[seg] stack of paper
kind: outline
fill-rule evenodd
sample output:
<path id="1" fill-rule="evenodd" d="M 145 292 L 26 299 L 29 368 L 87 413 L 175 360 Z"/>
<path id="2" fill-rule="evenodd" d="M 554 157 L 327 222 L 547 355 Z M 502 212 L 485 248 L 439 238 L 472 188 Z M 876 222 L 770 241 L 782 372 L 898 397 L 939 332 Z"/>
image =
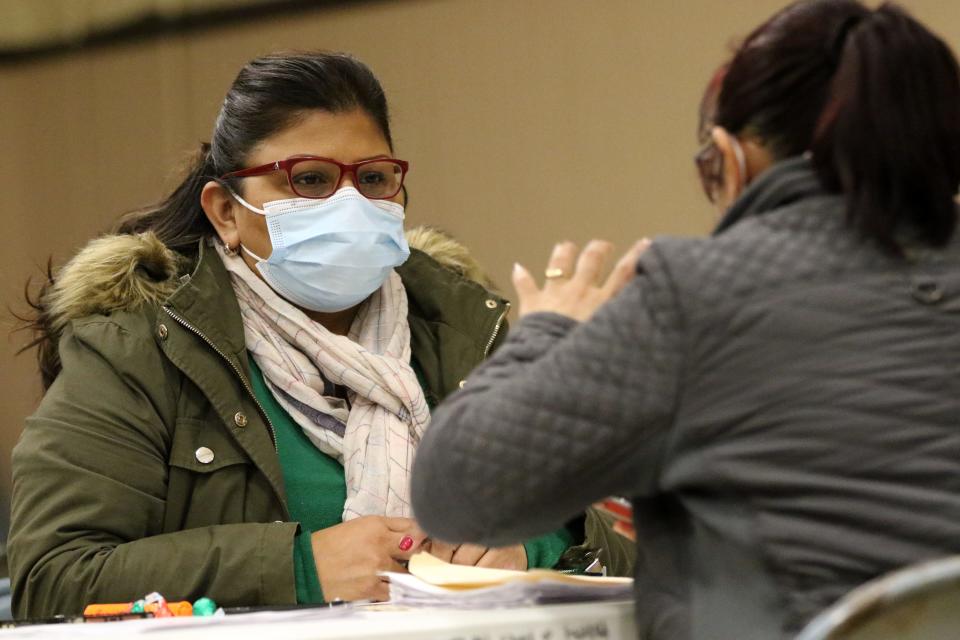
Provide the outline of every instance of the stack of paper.
<path id="1" fill-rule="evenodd" d="M 421 552 L 411 557 L 408 567 L 410 574 L 384 573 L 390 580 L 390 601 L 397 604 L 478 608 L 606 600 L 620 600 L 632 597 L 633 580 L 629 578 L 597 577 L 569 575 L 547 570 L 514 571 L 448 564 L 427 553 Z"/>

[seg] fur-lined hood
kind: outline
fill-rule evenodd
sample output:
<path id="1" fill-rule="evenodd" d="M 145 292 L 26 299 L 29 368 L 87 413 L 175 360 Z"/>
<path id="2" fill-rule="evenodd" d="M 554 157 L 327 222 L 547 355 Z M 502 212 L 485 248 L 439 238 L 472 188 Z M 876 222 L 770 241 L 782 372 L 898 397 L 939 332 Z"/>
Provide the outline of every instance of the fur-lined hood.
<path id="1" fill-rule="evenodd" d="M 146 306 L 159 305 L 177 289 L 180 275 L 187 266 L 183 257 L 167 247 L 151 231 L 137 235 L 109 235 L 91 241 L 59 271 L 44 300 L 52 332 L 58 336 L 70 321 L 96 314 L 107 314 L 120 311 L 135 311 Z M 407 231 L 406 236 L 411 249 L 424 252 L 445 267 L 492 290 L 492 282 L 464 246 L 445 232 L 429 227 L 417 227 Z"/>

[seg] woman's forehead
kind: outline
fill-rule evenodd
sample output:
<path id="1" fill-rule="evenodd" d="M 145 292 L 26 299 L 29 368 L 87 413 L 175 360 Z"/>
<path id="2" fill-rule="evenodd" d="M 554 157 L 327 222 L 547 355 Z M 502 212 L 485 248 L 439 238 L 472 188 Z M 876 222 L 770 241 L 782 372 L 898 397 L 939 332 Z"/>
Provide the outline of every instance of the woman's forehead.
<path id="1" fill-rule="evenodd" d="M 251 165 L 261 164 L 295 156 L 309 155 L 331 158 L 341 162 L 348 163 L 390 154 L 390 148 L 382 132 L 374 119 L 361 108 L 346 112 L 310 111 L 297 118 L 289 125 L 264 140 L 253 148 L 246 162 Z"/>

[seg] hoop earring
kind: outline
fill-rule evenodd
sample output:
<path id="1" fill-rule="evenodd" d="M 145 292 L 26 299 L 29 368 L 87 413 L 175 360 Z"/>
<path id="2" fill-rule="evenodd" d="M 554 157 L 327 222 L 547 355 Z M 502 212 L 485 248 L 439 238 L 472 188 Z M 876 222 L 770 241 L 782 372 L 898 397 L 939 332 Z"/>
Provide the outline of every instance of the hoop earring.
<path id="1" fill-rule="evenodd" d="M 229 246 L 224 242 L 224 250 L 225 254 L 231 257 L 236 257 L 239 253 L 237 249 Z"/>

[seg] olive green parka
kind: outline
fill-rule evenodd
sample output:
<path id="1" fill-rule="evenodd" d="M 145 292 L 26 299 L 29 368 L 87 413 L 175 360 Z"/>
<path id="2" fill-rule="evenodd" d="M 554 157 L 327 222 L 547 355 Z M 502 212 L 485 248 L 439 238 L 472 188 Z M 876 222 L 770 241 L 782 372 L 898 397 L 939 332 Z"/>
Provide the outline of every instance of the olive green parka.
<path id="1" fill-rule="evenodd" d="M 223 606 L 295 603 L 294 538 L 299 524 L 290 521 L 273 430 L 252 392 L 241 315 L 226 270 L 213 249 L 202 242 L 192 260 L 170 251 L 153 235 L 106 236 L 91 243 L 62 269 L 48 298 L 63 368 L 27 424 L 13 455 L 12 527 L 8 547 L 16 613 L 20 618 L 79 612 L 86 603 L 126 601 L 155 590 L 174 600 L 210 596 Z M 408 294 L 413 361 L 431 405 L 453 392 L 500 340 L 509 304 L 466 276 L 449 238 L 416 232 L 421 244 L 442 254 L 445 265 L 416 248 L 399 271 Z"/>

